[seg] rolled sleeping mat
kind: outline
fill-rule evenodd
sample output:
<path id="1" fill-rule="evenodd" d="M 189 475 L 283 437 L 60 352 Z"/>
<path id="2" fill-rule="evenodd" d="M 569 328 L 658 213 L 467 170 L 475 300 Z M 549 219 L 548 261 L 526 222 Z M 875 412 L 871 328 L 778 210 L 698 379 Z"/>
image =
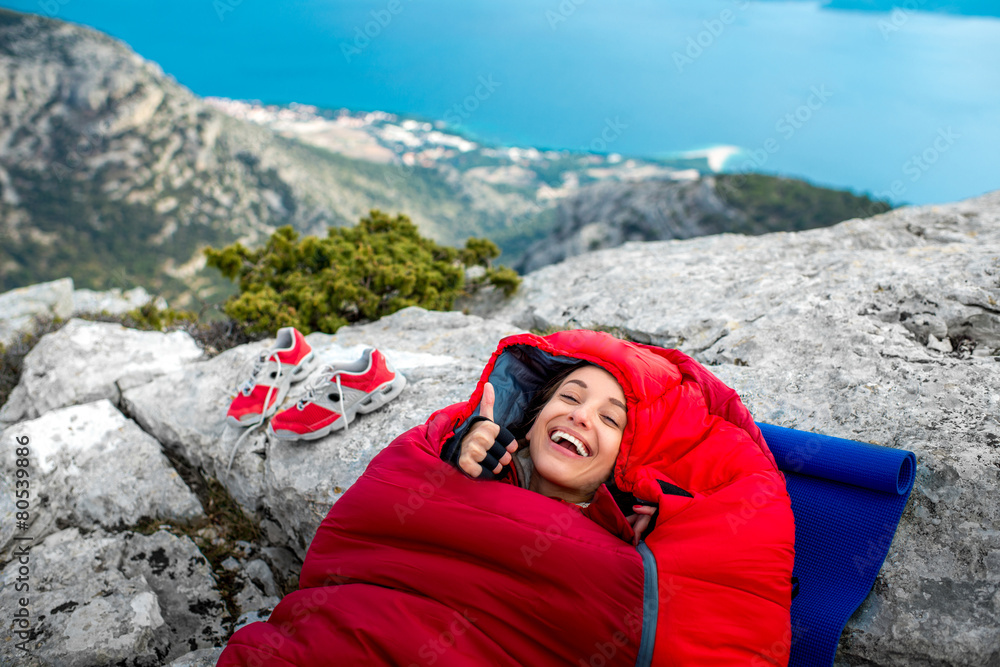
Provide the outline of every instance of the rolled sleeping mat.
<path id="1" fill-rule="evenodd" d="M 781 470 L 842 483 L 891 494 L 908 494 L 914 480 L 916 460 L 912 452 L 828 436 L 758 423 L 764 437 Z"/>
<path id="2" fill-rule="evenodd" d="M 913 452 L 757 423 L 780 469 L 784 472 L 796 525 L 794 574 L 798 589 L 791 607 L 792 629 L 789 666 L 832 666 L 841 633 L 847 621 L 869 593 L 884 561 L 915 480 L 916 458 Z M 787 649 L 776 645 L 774 659 L 784 659 L 778 653 Z"/>

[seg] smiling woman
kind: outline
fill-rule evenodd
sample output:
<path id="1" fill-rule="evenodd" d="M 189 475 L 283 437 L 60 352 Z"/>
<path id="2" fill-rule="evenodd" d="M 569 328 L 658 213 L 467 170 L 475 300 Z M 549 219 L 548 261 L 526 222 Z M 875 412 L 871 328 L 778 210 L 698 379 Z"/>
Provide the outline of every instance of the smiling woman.
<path id="1" fill-rule="evenodd" d="M 794 525 L 784 482 L 755 424 L 735 393 L 681 352 L 622 341 L 594 331 L 565 331 L 542 337 L 527 333 L 502 339 L 469 401 L 440 409 L 424 424 L 401 435 L 373 459 L 364 474 L 335 504 L 314 537 L 301 572 L 300 590 L 284 598 L 265 623 L 250 624 L 232 636 L 219 665 L 629 665 L 788 664 Z"/>
<path id="2" fill-rule="evenodd" d="M 513 454 L 521 448 L 521 456 L 504 455 L 488 470 L 495 475 L 502 473 L 504 464 L 514 463 L 515 484 L 552 497 L 579 504 L 589 502 L 597 488 L 610 477 L 627 421 L 625 398 L 621 387 L 612 375 L 598 366 L 582 364 L 567 368 L 555 376 L 527 412 L 530 417 L 529 429 L 520 441 L 516 441 L 505 447 L 507 454 Z M 492 385 L 487 382 L 480 412 L 487 419 L 474 425 L 461 441 L 458 464 L 471 477 L 479 477 L 485 469 L 483 464 L 499 433 L 499 426 L 492 421 L 492 407 L 495 399 Z"/>
<path id="3" fill-rule="evenodd" d="M 505 447 L 497 442 L 502 427 L 492 421 L 495 396 L 492 384 L 486 383 L 480 409 L 482 420 L 471 426 L 456 450 L 458 467 L 471 477 L 499 475 L 522 488 L 587 508 L 602 483 L 615 490 L 612 473 L 621 445 L 623 433 L 628 422 L 624 391 L 611 373 L 594 364 L 580 363 L 559 371 L 533 400 L 526 413 L 527 426 L 511 426 L 518 434 L 527 429 L 523 437 L 509 442 Z M 635 546 L 655 513 L 655 507 L 639 504 L 629 506 L 618 502 L 633 530 L 632 541 Z"/>

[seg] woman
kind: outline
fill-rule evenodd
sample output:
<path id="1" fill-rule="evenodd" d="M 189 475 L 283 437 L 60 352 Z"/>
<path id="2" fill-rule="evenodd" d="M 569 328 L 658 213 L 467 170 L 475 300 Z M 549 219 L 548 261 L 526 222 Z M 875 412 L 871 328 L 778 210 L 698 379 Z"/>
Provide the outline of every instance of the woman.
<path id="1" fill-rule="evenodd" d="M 611 473 L 619 451 L 627 417 L 624 393 L 614 376 L 600 367 L 585 362 L 558 372 L 539 395 L 534 406 L 526 411 L 526 432 L 520 441 L 507 436 L 502 443 L 498 441 L 502 427 L 493 421 L 494 389 L 488 381 L 485 385 L 480 410 L 481 422 L 475 423 L 461 441 L 456 465 L 472 478 L 503 474 L 509 482 L 556 499 L 587 507 L 601 483 L 606 483 L 613 488 Z M 634 504 L 627 519 L 634 529 L 633 544 L 637 546 L 641 535 L 655 513 L 655 506 Z M 517 456 L 513 455 L 524 445 L 529 445 Z"/>
<path id="2" fill-rule="evenodd" d="M 794 526 L 783 479 L 752 420 L 734 392 L 680 352 L 626 342 L 594 331 L 566 331 L 543 337 L 527 334 L 504 338 L 489 362 L 470 401 L 436 411 L 425 424 L 403 434 L 372 460 L 363 476 L 336 502 L 311 543 L 296 592 L 283 599 L 266 623 L 254 623 L 234 634 L 219 665 L 660 665 L 783 664 L 787 663 Z M 656 508 L 656 527 L 644 532 L 649 510 L 637 508 L 627 518 L 615 496 Z M 504 436 L 503 424 L 523 438 L 523 451 Z M 483 482 L 483 464 L 507 483 Z M 550 379 L 559 376 L 551 397 L 541 395 Z M 649 532 L 635 547 L 637 533 Z"/>

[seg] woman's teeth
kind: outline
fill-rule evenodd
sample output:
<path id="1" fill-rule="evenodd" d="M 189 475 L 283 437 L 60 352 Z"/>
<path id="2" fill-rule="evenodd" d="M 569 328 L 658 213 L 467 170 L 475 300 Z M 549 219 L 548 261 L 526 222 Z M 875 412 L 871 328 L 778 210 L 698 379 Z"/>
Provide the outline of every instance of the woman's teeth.
<path id="1" fill-rule="evenodd" d="M 563 441 L 572 444 L 580 456 L 588 457 L 589 453 L 587 449 L 581 441 L 573 436 L 560 430 L 555 430 L 550 438 L 555 442 Z"/>

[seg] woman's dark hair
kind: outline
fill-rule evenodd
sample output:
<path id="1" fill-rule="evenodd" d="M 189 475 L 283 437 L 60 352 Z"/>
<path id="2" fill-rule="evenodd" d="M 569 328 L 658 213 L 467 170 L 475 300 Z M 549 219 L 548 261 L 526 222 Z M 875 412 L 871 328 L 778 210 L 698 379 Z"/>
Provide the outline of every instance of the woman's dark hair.
<path id="1" fill-rule="evenodd" d="M 520 441 L 525 437 L 531 426 L 541 411 L 569 375 L 579 369 L 592 364 L 585 361 L 581 361 L 563 367 L 550 377 L 542 387 L 533 393 L 521 419 L 509 428 L 510 432 Z"/>

